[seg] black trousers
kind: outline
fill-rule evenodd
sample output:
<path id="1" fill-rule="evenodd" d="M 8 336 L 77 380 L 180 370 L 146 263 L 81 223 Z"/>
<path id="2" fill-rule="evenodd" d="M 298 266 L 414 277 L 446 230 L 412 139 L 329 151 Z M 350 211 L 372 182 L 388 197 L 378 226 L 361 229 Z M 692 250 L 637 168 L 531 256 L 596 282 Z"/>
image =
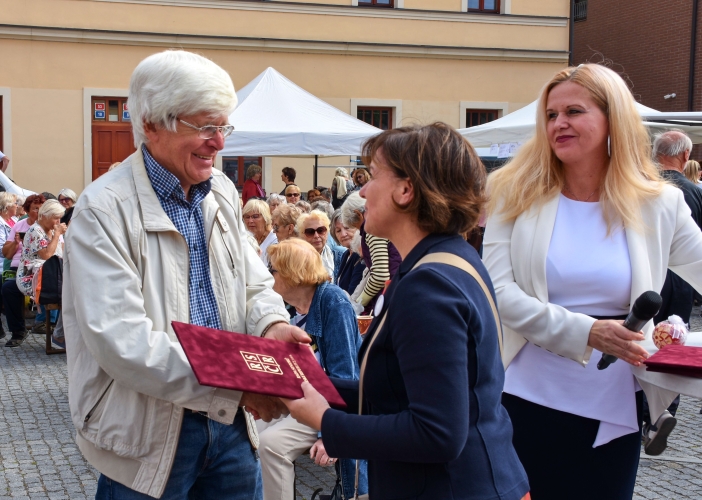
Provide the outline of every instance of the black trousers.
<path id="1" fill-rule="evenodd" d="M 663 302 L 660 310 L 653 320 L 655 325 L 674 314 L 680 316 L 685 323 L 689 324 L 694 298 L 694 288 L 673 272 L 668 269 L 661 295 Z"/>
<path id="2" fill-rule="evenodd" d="M 532 500 L 631 500 L 635 485 L 641 445 L 641 432 L 628 434 L 596 448 L 592 447 L 599 428 L 599 421 L 578 416 L 539 405 L 509 394 L 503 393 L 502 403 L 509 413 L 514 428 L 513 443 L 529 479 Z M 636 397 L 638 422 L 641 427 L 642 391 L 638 391 Z"/>
<path id="3" fill-rule="evenodd" d="M 11 279 L 4 282 L 2 286 L 2 300 L 9 330 L 13 333 L 22 333 L 26 332 L 24 314 L 24 309 L 25 297 L 17 287 L 15 279 Z"/>

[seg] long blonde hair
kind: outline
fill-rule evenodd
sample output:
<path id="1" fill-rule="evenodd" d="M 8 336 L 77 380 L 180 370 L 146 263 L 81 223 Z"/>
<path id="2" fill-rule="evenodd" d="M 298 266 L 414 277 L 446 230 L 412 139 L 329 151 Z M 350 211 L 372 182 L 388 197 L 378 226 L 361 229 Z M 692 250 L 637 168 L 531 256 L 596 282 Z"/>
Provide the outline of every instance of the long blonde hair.
<path id="1" fill-rule="evenodd" d="M 684 175 L 692 182 L 696 184 L 700 183 L 700 164 L 695 160 L 688 160 L 684 168 Z"/>
<path id="2" fill-rule="evenodd" d="M 550 147 L 547 132 L 546 108 L 549 93 L 558 84 L 568 81 L 575 83 L 589 91 L 591 97 L 608 118 L 610 135 L 610 161 L 600 195 L 600 201 L 609 230 L 617 223 L 639 230 L 643 229 L 640 208 L 641 204 L 660 193 L 664 184 L 657 169 L 651 158 L 651 148 L 649 135 L 636 108 L 634 99 L 625 83 L 617 73 L 603 66 L 595 64 L 583 64 L 559 71 L 545 86 L 541 93 L 537 109 L 535 136 L 523 145 L 511 161 L 488 178 L 488 190 L 490 197 L 488 212 L 493 213 L 499 211 L 506 221 L 513 220 L 533 206 L 549 200 L 563 189 L 565 178 L 562 164 Z"/>

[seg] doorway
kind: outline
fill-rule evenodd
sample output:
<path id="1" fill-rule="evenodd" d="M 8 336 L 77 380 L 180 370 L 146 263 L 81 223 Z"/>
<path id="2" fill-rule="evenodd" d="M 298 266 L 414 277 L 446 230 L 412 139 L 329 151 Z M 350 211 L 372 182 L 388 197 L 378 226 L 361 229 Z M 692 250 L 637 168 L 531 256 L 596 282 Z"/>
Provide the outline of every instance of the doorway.
<path id="1" fill-rule="evenodd" d="M 92 180 L 96 179 L 108 171 L 110 166 L 114 163 L 123 161 L 136 150 L 131 127 L 131 121 L 126 97 L 93 97 L 91 108 L 92 124 L 91 128 L 92 134 Z"/>

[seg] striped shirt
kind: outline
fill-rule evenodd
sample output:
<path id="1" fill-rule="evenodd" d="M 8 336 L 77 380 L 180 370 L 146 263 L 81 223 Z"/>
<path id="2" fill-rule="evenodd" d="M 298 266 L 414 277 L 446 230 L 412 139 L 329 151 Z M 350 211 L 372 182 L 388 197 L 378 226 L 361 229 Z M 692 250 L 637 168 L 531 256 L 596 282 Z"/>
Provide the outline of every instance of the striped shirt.
<path id="1" fill-rule="evenodd" d="M 388 240 L 366 233 L 365 237 L 366 243 L 370 251 L 370 258 L 372 265 L 369 271 L 369 276 L 361 296 L 361 304 L 365 306 L 384 288 L 385 284 L 390 278 L 388 244 Z"/>

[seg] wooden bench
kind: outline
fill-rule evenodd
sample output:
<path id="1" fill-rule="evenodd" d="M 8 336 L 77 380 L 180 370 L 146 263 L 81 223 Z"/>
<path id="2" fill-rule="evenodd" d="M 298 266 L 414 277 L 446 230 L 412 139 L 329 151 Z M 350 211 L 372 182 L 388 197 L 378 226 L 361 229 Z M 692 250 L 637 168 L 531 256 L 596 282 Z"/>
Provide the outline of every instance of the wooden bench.
<path id="1" fill-rule="evenodd" d="M 45 304 L 44 307 L 46 311 L 46 316 L 45 322 L 46 330 L 46 342 L 45 351 L 47 355 L 64 353 L 67 351 L 62 348 L 57 348 L 53 347 L 51 338 L 54 328 L 51 323 L 51 316 L 50 311 L 55 310 L 61 310 L 61 304 Z"/>

